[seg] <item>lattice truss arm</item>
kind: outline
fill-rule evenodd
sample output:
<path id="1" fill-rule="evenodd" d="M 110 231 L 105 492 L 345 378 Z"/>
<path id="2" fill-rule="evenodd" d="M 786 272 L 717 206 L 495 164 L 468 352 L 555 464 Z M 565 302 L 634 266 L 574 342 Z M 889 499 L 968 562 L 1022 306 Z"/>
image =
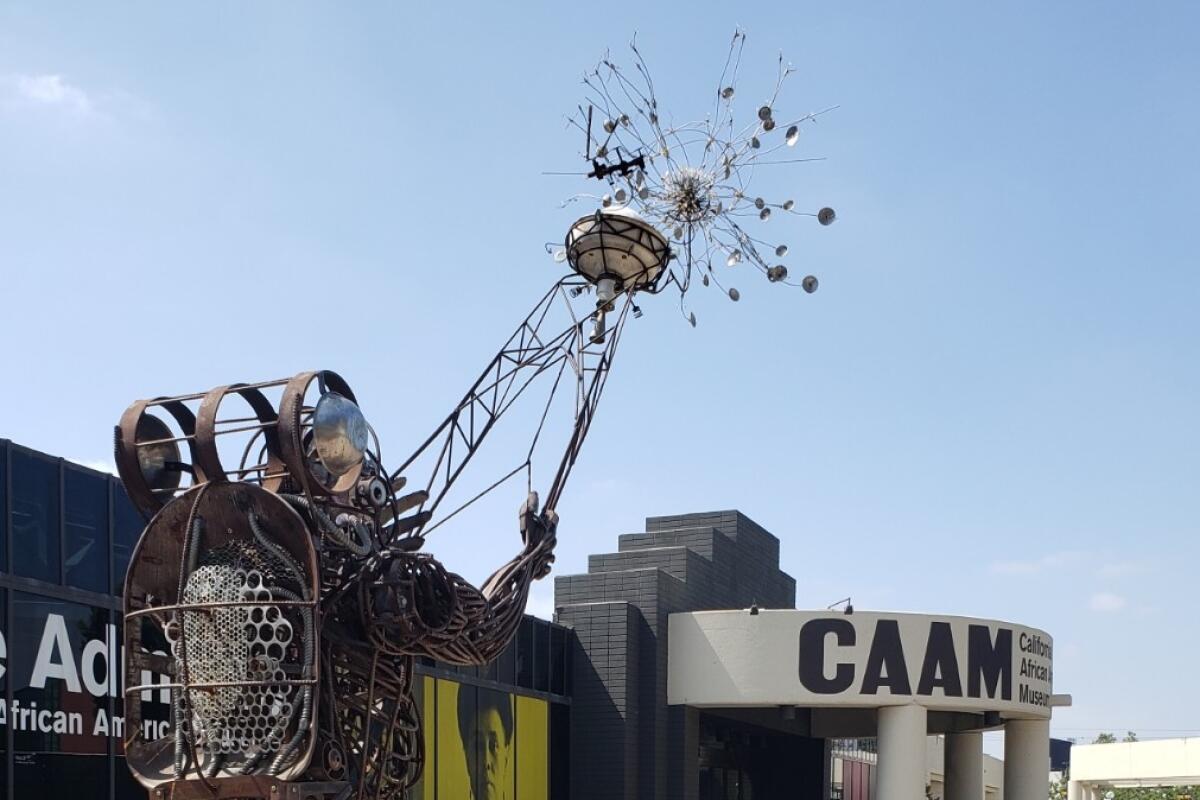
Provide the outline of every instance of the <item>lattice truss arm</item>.
<path id="1" fill-rule="evenodd" d="M 746 34 L 739 29 L 734 33 L 707 112 L 689 121 L 677 121 L 658 93 L 648 64 L 635 42 L 631 42 L 632 69 L 626 69 L 607 53 L 583 78 L 585 100 L 567 120 L 585 139 L 584 158 L 592 168 L 585 175 L 607 184 L 604 194 L 579 193 L 565 202 L 599 203 L 603 208 L 631 208 L 669 238 L 674 255 L 667 281 L 686 295 L 697 277 L 702 286 L 716 285 L 736 302 L 742 294 L 730 282 L 743 280 L 738 271 L 724 270 L 746 264 L 761 272 L 770 282 L 794 285 L 784 260 L 792 248 L 781 239 L 791 234 L 775 220 L 792 216 L 813 217 L 822 225 L 830 225 L 837 216 L 831 207 L 808 211 L 790 197 L 763 196 L 756 175 L 763 170 L 823 160 L 819 157 L 796 157 L 803 131 L 834 108 L 788 115 L 780 106 L 783 87 L 794 70 L 780 55 L 775 83 L 749 114 L 735 106 L 747 93 L 737 87 Z M 811 293 L 818 287 L 815 275 L 793 282 Z M 694 324 L 694 315 L 684 310 L 684 316 Z"/>
<path id="2" fill-rule="evenodd" d="M 625 323 L 633 306 L 631 294 L 619 295 L 612 304 L 580 314 L 575 299 L 589 286 L 583 279 L 571 277 L 560 280 L 539 300 L 449 415 L 392 477 L 393 485 L 400 486 L 400 476 L 428 475 L 424 487 L 399 500 L 402 506 L 419 505 L 418 512 L 392 525 L 383 537 L 393 545 L 387 557 L 369 566 L 352 606 L 362 613 L 363 629 L 379 650 L 399 655 L 422 655 L 457 664 L 483 664 L 498 656 L 511 639 L 524 611 L 531 583 L 547 574 L 554 559 L 557 517 L 555 509 L 594 418 Z M 524 469 L 529 475 L 557 395 L 567 390 L 573 394 L 571 427 L 540 509 L 538 493 L 531 491 L 519 514 L 523 549 L 478 589 L 405 541 L 425 535 Z M 540 378 L 546 389 L 539 419 L 521 463 L 480 492 L 434 521 L 434 514 L 494 426 Z M 564 328 L 558 328 L 556 311 L 565 311 L 570 320 Z M 613 317 L 611 328 L 604 331 L 605 317 Z"/>
<path id="3" fill-rule="evenodd" d="M 415 477 L 428 475 L 422 488 L 397 500 L 401 507 L 418 507 L 416 513 L 389 526 L 384 539 L 391 542 L 428 533 L 507 480 L 523 471 L 529 475 L 556 397 L 569 386 L 574 395 L 574 417 L 571 434 L 545 500 L 545 511 L 553 511 L 588 431 L 609 372 L 619 339 L 633 304 L 630 294 L 618 297 L 613 311 L 594 310 L 580 314 L 575 297 L 591 288 L 583 278 L 569 277 L 559 280 L 535 306 L 493 358 L 447 418 L 392 476 L 392 486 L 410 485 Z M 539 422 L 521 461 L 509 473 L 434 522 L 434 517 L 455 483 L 495 425 L 539 378 L 549 382 Z M 594 337 L 596 320 L 616 317 L 602 337 Z M 566 312 L 570 321 L 563 329 L 556 328 L 561 316 L 555 310 Z"/>

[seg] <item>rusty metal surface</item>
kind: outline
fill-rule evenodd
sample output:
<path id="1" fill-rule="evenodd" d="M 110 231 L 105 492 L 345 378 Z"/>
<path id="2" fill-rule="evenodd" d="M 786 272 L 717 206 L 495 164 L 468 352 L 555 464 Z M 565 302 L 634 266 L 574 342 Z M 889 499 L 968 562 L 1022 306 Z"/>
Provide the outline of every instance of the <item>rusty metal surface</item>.
<path id="1" fill-rule="evenodd" d="M 196 781 L 178 781 L 155 788 L 151 793 L 152 800 L 345 800 L 353 792 L 353 787 L 345 781 L 318 781 L 286 782 L 262 776 L 245 776 L 216 781 L 211 789 Z"/>
<path id="2" fill-rule="evenodd" d="M 125 690 L 126 715 L 129 723 L 125 744 L 128 765 L 138 779 L 148 787 L 183 777 L 177 761 L 177 737 L 186 734 L 183 751 L 196 780 L 219 776 L 221 768 L 213 766 L 221 756 L 211 742 L 201 747 L 194 731 L 180 733 L 178 719 L 191 715 L 193 729 L 203 719 L 211 720 L 223 696 L 232 711 L 234 703 L 269 686 L 272 697 L 296 701 L 319 684 L 319 630 L 317 626 L 319 565 L 305 521 L 281 497 L 247 483 L 211 482 L 193 488 L 166 506 L 150 523 L 134 551 L 127 576 L 125 600 L 127 652 Z M 204 563 L 222 552 L 250 551 L 256 545 L 250 519 L 263 531 L 271 531 L 271 544 L 304 573 L 307 599 L 257 598 L 200 601 L 181 595 L 182 587 L 195 584 L 186 577 L 202 575 Z M 252 643 L 243 643 L 243 664 L 229 663 L 231 646 L 258 611 L 277 614 L 271 630 L 296 627 L 306 643 L 311 636 L 313 653 L 304 658 L 296 639 L 274 645 L 281 651 L 270 663 L 294 664 L 300 671 L 263 678 L 256 675 L 266 657 L 254 656 Z M 170 735 L 149 739 L 143 725 L 143 688 L 170 689 L 177 722 Z M 315 744 L 315 717 L 305 721 L 290 720 L 280 734 L 303 739 L 296 762 L 278 774 L 295 777 L 302 772 Z M 170 680 L 143 686 L 142 669 L 158 666 Z M 203 540 L 190 549 L 188 537 L 179 533 L 203 531 Z M 143 653 L 150 648 L 168 649 L 174 657 Z M 187 630 L 197 635 L 188 643 Z"/>
<path id="3" fill-rule="evenodd" d="M 377 440 L 358 464 L 324 466 L 312 432 L 313 410 L 329 392 L 357 405 L 353 391 L 339 374 L 323 371 L 134 403 L 122 417 L 116 436 L 117 466 L 133 501 L 151 520 L 134 550 L 125 584 L 127 764 L 155 798 L 288 798 L 352 796 L 358 800 L 401 800 L 423 772 L 424 749 L 420 711 L 413 699 L 414 659 L 423 655 L 451 664 L 484 665 L 508 647 L 523 616 L 531 583 L 547 574 L 554 559 L 556 516 L 553 510 L 590 425 L 631 301 L 624 305 L 606 339 L 589 340 L 585 325 L 612 307 L 586 314 L 555 336 L 539 332 L 551 304 L 578 295 L 578 279 L 558 281 L 513 335 L 453 413 L 400 469 L 390 474 L 380 461 Z M 576 417 L 543 510 L 531 492 L 518 514 L 520 552 L 477 588 L 420 550 L 439 503 L 498 420 L 533 379 L 571 373 Z M 151 417 L 147 430 L 171 424 L 179 451 L 179 486 L 163 485 L 161 452 L 143 453 L 168 439 L 138 438 L 138 422 Z M 259 611 L 283 620 L 288 642 L 263 662 Z M 171 726 L 149 726 L 141 694 L 170 693 Z M 406 495 L 403 471 L 428 452 L 433 460 L 433 479 Z M 221 461 L 230 434 L 250 437 L 237 463 Z M 251 416 L 231 416 L 225 401 L 236 395 L 251 409 Z M 266 717 L 269 736 L 256 726 L 246 735 L 245 715 Z M 304 574 L 301 583 L 288 582 L 288 570 Z"/>

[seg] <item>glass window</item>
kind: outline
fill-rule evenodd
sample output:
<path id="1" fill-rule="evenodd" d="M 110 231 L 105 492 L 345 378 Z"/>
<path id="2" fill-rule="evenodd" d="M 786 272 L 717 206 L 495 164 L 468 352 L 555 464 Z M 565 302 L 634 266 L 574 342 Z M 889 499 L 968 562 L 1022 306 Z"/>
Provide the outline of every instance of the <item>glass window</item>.
<path id="1" fill-rule="evenodd" d="M 8 452 L 9 448 L 7 443 L 0 441 L 0 571 L 7 571 L 7 552 L 6 541 L 8 529 L 7 523 L 8 517 L 7 495 L 8 479 Z"/>
<path id="2" fill-rule="evenodd" d="M 147 800 L 147 790 L 137 783 L 123 757 L 117 757 L 114 762 L 114 800 Z"/>
<path id="3" fill-rule="evenodd" d="M 108 562 L 108 534 L 109 526 L 108 491 L 109 479 L 105 476 L 66 466 L 64 470 L 64 506 L 65 514 L 63 567 L 66 585 L 104 593 L 109 592 Z"/>
<path id="4" fill-rule="evenodd" d="M 531 617 L 525 615 L 520 622 L 516 639 L 517 650 L 516 663 L 516 682 L 518 686 L 525 688 L 533 688 L 533 667 L 534 657 L 532 629 L 533 625 Z"/>
<path id="5" fill-rule="evenodd" d="M 507 685 L 513 685 L 515 681 L 517 643 L 515 635 L 510 641 L 508 645 L 494 662 L 495 676 L 494 680 Z"/>
<path id="6" fill-rule="evenodd" d="M 88 756 L 36 753 L 16 753 L 13 762 L 14 798 L 54 798 L 78 796 L 108 797 L 109 759 L 104 756 Z"/>
<path id="7" fill-rule="evenodd" d="M 106 754 L 115 728 L 109 714 L 109 695 L 115 691 L 120 667 L 115 628 L 109 624 L 109 610 L 18 592 L 12 592 L 13 628 L 7 645 L 14 700 L 9 712 L 14 738 L 14 750 L 29 753 L 61 753 Z"/>
<path id="8" fill-rule="evenodd" d="M 552 703 L 550 707 L 550 788 L 552 800 L 568 800 L 570 792 L 570 707 L 564 704 Z"/>
<path id="9" fill-rule="evenodd" d="M 12 514 L 11 518 L 13 566 L 15 574 L 55 583 L 60 583 L 59 478 L 59 464 L 57 460 L 15 447 L 11 451 Z"/>
<path id="10" fill-rule="evenodd" d="M 545 692 L 549 690 L 549 677 L 548 673 L 549 661 L 549 623 L 534 618 L 532 627 L 533 637 L 533 690 Z"/>
<path id="11" fill-rule="evenodd" d="M 113 518 L 112 555 L 112 574 L 113 580 L 112 593 L 118 595 L 123 593 L 125 575 L 135 546 L 145 526 L 144 520 L 127 496 L 123 487 L 119 481 L 113 481 L 112 493 L 114 510 Z"/>
<path id="12" fill-rule="evenodd" d="M 566 630 L 553 625 L 550 629 L 550 692 L 562 695 L 566 694 L 566 658 L 567 654 L 566 639 Z"/>
<path id="13" fill-rule="evenodd" d="M 11 639 L 8 634 L 7 625 L 6 603 L 8 592 L 0 588 L 0 631 L 5 645 L 4 650 L 4 658 L 0 662 L 5 668 L 0 675 L 0 702 L 7 697 L 6 692 L 9 672 L 8 668 L 12 654 L 11 645 Z M 7 715 L 5 715 L 4 725 L 0 725 L 0 763 L 7 764 L 7 759 L 2 755 L 7 748 L 7 738 L 5 728 L 7 721 Z M 3 796 L 3 787 L 7 785 L 6 782 L 0 782 L 0 796 Z"/>

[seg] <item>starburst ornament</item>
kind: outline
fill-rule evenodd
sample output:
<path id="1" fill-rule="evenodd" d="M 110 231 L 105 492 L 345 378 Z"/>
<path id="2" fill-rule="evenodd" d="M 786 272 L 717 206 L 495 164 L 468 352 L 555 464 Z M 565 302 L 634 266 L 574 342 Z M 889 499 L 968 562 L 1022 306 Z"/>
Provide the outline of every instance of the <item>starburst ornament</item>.
<path id="1" fill-rule="evenodd" d="M 775 106 L 792 68 L 780 60 L 776 84 L 765 102 L 756 105 L 747 122 L 739 123 L 735 112 L 736 84 L 746 34 L 735 31 L 716 91 L 713 111 L 702 119 L 675 125 L 665 121 L 647 65 L 635 41 L 631 43 L 635 74 L 627 73 L 607 56 L 585 76 L 586 102 L 570 120 L 587 137 L 586 157 L 593 167 L 588 176 L 604 181 L 610 189 L 600 198 L 584 194 L 572 199 L 600 199 L 601 213 L 632 212 L 661 232 L 669 242 L 671 257 L 662 287 L 674 282 L 685 296 L 697 271 L 704 286 L 716 284 L 735 302 L 741 295 L 736 289 L 724 289 L 713 265 L 753 265 L 771 282 L 802 286 L 808 292 L 816 291 L 817 279 L 811 275 L 794 284 L 788 280 L 788 267 L 779 261 L 789 253 L 789 245 L 768 237 L 766 226 L 778 215 L 812 217 L 826 227 L 837 218 L 831 207 L 811 212 L 797 211 L 794 199 L 761 196 L 751 191 L 752 179 L 757 169 L 813 161 L 820 158 L 792 156 L 805 127 L 832 108 L 787 119 Z M 690 321 L 695 317 L 685 309 L 684 316 Z"/>

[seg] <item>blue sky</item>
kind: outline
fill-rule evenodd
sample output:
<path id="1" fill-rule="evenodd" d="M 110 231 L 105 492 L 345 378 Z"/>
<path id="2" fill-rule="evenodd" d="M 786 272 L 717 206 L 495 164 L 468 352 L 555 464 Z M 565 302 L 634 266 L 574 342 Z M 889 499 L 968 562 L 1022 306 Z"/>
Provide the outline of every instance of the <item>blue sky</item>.
<path id="1" fill-rule="evenodd" d="M 348 377 L 389 451 L 398 458 L 425 437 L 559 270 L 541 246 L 560 237 L 579 209 L 559 206 L 583 184 L 540 172 L 577 168 L 578 139 L 563 122 L 583 94 L 579 78 L 608 47 L 620 58 L 635 28 L 665 103 L 684 119 L 706 111 L 735 24 L 749 33 L 740 92 L 767 93 L 779 50 L 797 67 L 780 104 L 799 112 L 841 106 L 806 135 L 803 154 L 827 159 L 769 176 L 803 207 L 835 206 L 841 219 L 829 229 L 782 219 L 798 268 L 822 279 L 815 296 L 739 275 L 737 306 L 712 293 L 692 296 L 700 325 L 692 331 L 669 298 L 646 298 L 645 317 L 629 328 L 597 422 L 563 503 L 558 574 L 576 572 L 649 515 L 737 507 L 778 535 L 802 607 L 821 607 L 850 594 L 859 608 L 936 611 L 1010 619 L 1047 629 L 1056 639 L 1056 689 L 1074 694 L 1076 707 L 1054 715 L 1056 735 L 1089 737 L 1099 728 L 1163 736 L 1195 729 L 1195 564 L 1200 551 L 1197 199 L 1200 180 L 1197 8 L 1188 3 L 827 4 L 355 4 L 38 4 L 0 3 L 0 333 L 5 344 L 0 436 L 86 462 L 106 462 L 113 423 L 131 399 L 330 367 Z M 516 550 L 516 487 L 431 545 L 453 568 L 479 580 Z M 547 581 L 532 600 L 543 614 L 553 605 Z"/>

